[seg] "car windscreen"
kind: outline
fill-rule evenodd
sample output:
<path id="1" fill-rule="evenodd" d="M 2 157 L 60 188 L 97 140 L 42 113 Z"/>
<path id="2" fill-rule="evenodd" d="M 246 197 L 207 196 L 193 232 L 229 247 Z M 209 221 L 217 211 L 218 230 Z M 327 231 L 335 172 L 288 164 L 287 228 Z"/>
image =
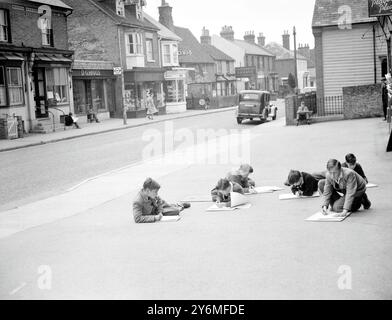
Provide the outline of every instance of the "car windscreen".
<path id="1" fill-rule="evenodd" d="M 240 101 L 259 101 L 260 99 L 260 95 L 256 93 L 248 93 L 244 94 L 241 94 L 240 97 Z"/>

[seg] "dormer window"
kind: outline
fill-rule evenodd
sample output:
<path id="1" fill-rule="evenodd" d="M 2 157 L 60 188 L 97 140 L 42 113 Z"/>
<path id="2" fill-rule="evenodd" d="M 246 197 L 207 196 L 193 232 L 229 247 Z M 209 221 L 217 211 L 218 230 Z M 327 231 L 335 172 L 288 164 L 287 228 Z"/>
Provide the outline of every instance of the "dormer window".
<path id="1" fill-rule="evenodd" d="M 124 0 L 116 0 L 116 13 L 120 16 L 125 17 L 125 11 Z"/>
<path id="2" fill-rule="evenodd" d="M 50 20 L 46 18 L 42 18 L 41 21 L 41 27 L 42 41 L 42 45 L 47 46 L 53 46 L 54 43 L 53 38 L 53 31 L 51 25 Z"/>
<path id="3" fill-rule="evenodd" d="M 137 1 L 136 4 L 136 17 L 138 20 L 142 20 L 143 16 L 142 7 L 139 1 Z"/>

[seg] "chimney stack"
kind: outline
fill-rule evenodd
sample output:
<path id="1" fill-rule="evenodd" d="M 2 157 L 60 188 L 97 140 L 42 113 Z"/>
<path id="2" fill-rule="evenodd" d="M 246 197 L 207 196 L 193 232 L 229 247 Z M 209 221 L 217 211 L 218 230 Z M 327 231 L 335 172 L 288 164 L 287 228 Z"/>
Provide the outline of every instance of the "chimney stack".
<path id="1" fill-rule="evenodd" d="M 283 41 L 283 47 L 287 49 L 287 50 L 291 50 L 290 47 L 290 35 L 288 31 L 284 31 L 284 34 L 282 35 Z"/>
<path id="2" fill-rule="evenodd" d="M 203 26 L 202 32 L 202 36 L 201 34 L 200 40 L 201 44 L 204 44 L 211 45 L 211 37 L 209 33 L 209 30 L 204 27 Z"/>
<path id="3" fill-rule="evenodd" d="M 255 44 L 255 36 L 254 31 L 249 31 L 245 33 L 244 38 L 245 41 L 251 44 Z"/>
<path id="4" fill-rule="evenodd" d="M 264 33 L 259 33 L 259 37 L 257 38 L 258 42 L 258 45 L 263 47 L 265 46 L 265 42 L 266 38 L 263 34 Z"/>
<path id="5" fill-rule="evenodd" d="M 161 6 L 157 9 L 159 9 L 159 22 L 165 26 L 172 31 L 174 31 L 174 25 L 172 15 L 172 10 L 173 8 L 164 0 L 162 0 Z"/>
<path id="6" fill-rule="evenodd" d="M 308 59 L 310 59 L 310 49 L 309 44 L 303 45 L 300 44 L 298 49 L 298 53 L 303 56 L 307 58 Z"/>
<path id="7" fill-rule="evenodd" d="M 233 41 L 234 39 L 234 32 L 232 26 L 225 26 L 221 28 L 223 29 L 222 30 L 220 34 L 221 37 L 226 39 L 227 40 Z"/>

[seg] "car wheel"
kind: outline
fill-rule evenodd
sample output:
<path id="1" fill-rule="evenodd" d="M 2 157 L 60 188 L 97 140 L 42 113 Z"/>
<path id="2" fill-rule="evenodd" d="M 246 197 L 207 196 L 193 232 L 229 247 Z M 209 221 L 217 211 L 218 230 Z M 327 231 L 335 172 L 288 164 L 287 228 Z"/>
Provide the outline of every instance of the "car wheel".
<path id="1" fill-rule="evenodd" d="M 238 124 L 242 124 L 243 119 L 241 118 L 237 118 L 237 122 Z"/>

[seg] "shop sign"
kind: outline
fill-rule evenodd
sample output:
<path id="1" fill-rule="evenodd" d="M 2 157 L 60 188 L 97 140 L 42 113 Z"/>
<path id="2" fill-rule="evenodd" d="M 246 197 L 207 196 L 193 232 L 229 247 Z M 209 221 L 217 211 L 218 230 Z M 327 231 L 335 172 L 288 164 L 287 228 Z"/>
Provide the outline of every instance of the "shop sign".
<path id="1" fill-rule="evenodd" d="M 257 74 L 256 68 L 254 67 L 238 67 L 240 68 L 236 68 L 235 71 L 236 78 L 251 78 L 256 76 Z"/>
<path id="2" fill-rule="evenodd" d="M 369 12 L 369 17 L 377 17 L 381 16 L 392 15 L 392 0 L 368 0 Z"/>
<path id="3" fill-rule="evenodd" d="M 184 79 L 186 77 L 184 72 L 172 71 L 166 71 L 164 75 L 165 79 L 177 79 L 181 78 Z"/>

